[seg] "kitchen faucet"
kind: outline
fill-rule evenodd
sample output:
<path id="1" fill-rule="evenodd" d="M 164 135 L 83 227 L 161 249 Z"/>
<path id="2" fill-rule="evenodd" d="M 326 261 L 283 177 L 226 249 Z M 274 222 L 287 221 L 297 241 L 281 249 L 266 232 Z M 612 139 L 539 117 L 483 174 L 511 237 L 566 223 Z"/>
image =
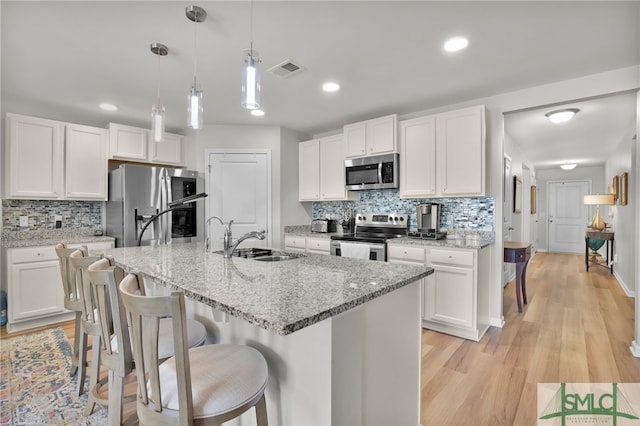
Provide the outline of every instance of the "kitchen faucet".
<path id="1" fill-rule="evenodd" d="M 223 254 L 224 258 L 230 258 L 233 252 L 241 242 L 252 237 L 260 240 L 264 240 L 266 236 L 266 230 L 256 231 L 249 232 L 239 237 L 234 244 L 232 240 L 232 236 L 231 227 L 233 223 L 232 219 L 227 225 L 224 232 L 224 246 Z M 209 238 L 209 229 L 211 219 L 217 219 L 224 227 L 224 223 L 218 216 L 211 216 L 206 222 L 205 252 L 209 250 L 210 243 Z"/>

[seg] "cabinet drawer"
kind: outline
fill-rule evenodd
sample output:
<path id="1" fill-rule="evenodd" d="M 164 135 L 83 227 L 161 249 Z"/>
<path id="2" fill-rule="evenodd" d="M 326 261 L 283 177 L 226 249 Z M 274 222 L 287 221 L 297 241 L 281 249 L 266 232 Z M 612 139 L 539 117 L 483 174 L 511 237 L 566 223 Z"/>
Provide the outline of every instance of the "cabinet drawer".
<path id="1" fill-rule="evenodd" d="M 473 253 L 467 251 L 447 250 L 443 250 L 435 249 L 431 251 L 431 263 L 442 263 L 446 264 L 473 267 Z"/>
<path id="2" fill-rule="evenodd" d="M 418 262 L 423 263 L 425 262 L 425 251 L 424 247 L 415 247 L 401 246 L 389 245 L 388 248 L 388 253 L 387 257 L 391 260 L 395 259 L 402 260 Z"/>
<path id="3" fill-rule="evenodd" d="M 306 248 L 306 241 L 305 237 L 304 237 L 285 236 L 285 247 L 290 248 L 305 250 Z"/>
<path id="4" fill-rule="evenodd" d="M 11 249 L 8 251 L 10 259 L 8 263 L 13 263 L 36 262 L 50 260 L 57 260 L 57 256 L 55 251 L 54 246 L 40 246 L 38 247 L 19 248 Z"/>
<path id="5" fill-rule="evenodd" d="M 329 253 L 330 251 L 330 239 L 310 238 L 306 238 L 306 247 L 308 251 L 320 252 L 324 252 Z"/>

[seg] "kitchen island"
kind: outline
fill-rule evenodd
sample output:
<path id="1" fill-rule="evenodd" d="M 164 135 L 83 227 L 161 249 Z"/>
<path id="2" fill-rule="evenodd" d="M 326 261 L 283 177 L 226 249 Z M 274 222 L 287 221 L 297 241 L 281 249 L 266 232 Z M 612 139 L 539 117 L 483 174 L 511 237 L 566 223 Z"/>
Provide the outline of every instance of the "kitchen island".
<path id="1" fill-rule="evenodd" d="M 205 322 L 213 342 L 248 344 L 262 352 L 269 364 L 269 381 L 266 393 L 270 424 L 287 425 L 404 425 L 419 425 L 420 398 L 421 304 L 420 280 L 433 272 L 430 268 L 310 254 L 290 260 L 270 262 L 239 258 L 224 259 L 220 254 L 205 252 L 202 244 L 191 243 L 151 247 L 135 247 L 104 250 L 127 271 L 136 270 L 143 273 L 150 294 L 162 294 L 179 288 L 187 297 L 189 315 Z M 241 424 L 254 424 L 252 411 L 241 417 Z"/>

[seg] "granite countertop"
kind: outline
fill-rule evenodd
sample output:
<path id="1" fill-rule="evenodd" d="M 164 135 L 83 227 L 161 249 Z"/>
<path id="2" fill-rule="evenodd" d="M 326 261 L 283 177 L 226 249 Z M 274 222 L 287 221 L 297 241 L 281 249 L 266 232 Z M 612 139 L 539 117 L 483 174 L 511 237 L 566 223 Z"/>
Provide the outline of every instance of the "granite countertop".
<path id="1" fill-rule="evenodd" d="M 402 237 L 386 241 L 388 245 L 410 245 L 436 247 L 453 248 L 480 249 L 495 244 L 495 238 L 493 233 L 485 232 L 487 233 L 461 234 L 456 234 L 454 238 L 446 238 L 437 240 L 413 238 L 411 237 Z"/>
<path id="2" fill-rule="evenodd" d="M 51 229 L 47 230 L 2 231 L 2 247 L 9 248 L 29 247 L 55 245 L 59 242 L 64 241 L 68 243 L 83 243 L 106 242 L 112 242 L 116 240 L 112 237 L 106 236 L 94 236 L 94 229 L 88 229 L 54 230 Z"/>
<path id="3" fill-rule="evenodd" d="M 277 262 L 266 262 L 240 258 L 225 259 L 222 255 L 204 251 L 203 243 L 185 243 L 168 245 L 119 248 L 104 250 L 105 254 L 112 255 L 118 265 L 128 271 L 135 270 L 142 272 L 148 284 L 158 284 L 173 289 L 180 289 L 189 297 L 279 335 L 286 335 L 351 309 L 433 273 L 432 268 L 313 254 L 308 253 L 299 258 Z"/>
<path id="4" fill-rule="evenodd" d="M 388 245 L 400 244 L 407 245 L 430 246 L 463 248 L 478 249 L 486 247 L 495 243 L 495 233 L 487 231 L 454 230 L 456 231 L 448 231 L 448 238 L 439 240 L 421 239 L 409 237 L 396 238 L 387 240 Z M 334 235 L 342 235 L 342 232 L 328 233 L 319 233 L 311 232 L 309 226 L 300 225 L 302 226 L 289 226 L 285 227 L 285 236 L 293 236 L 323 238 L 329 239 Z"/>

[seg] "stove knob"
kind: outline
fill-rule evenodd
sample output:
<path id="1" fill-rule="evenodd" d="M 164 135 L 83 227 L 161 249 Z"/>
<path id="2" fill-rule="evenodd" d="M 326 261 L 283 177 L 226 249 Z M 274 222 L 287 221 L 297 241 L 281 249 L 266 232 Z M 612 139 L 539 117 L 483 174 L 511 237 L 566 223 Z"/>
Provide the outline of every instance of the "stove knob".
<path id="1" fill-rule="evenodd" d="M 366 221 L 366 217 L 362 216 L 359 216 L 359 220 L 364 221 Z"/>
<path id="2" fill-rule="evenodd" d="M 401 221 L 399 222 L 403 222 L 404 221 L 404 217 L 401 216 L 399 220 Z"/>
<path id="3" fill-rule="evenodd" d="M 393 222 L 393 217 L 391 216 L 389 216 L 388 219 L 389 222 Z"/>

